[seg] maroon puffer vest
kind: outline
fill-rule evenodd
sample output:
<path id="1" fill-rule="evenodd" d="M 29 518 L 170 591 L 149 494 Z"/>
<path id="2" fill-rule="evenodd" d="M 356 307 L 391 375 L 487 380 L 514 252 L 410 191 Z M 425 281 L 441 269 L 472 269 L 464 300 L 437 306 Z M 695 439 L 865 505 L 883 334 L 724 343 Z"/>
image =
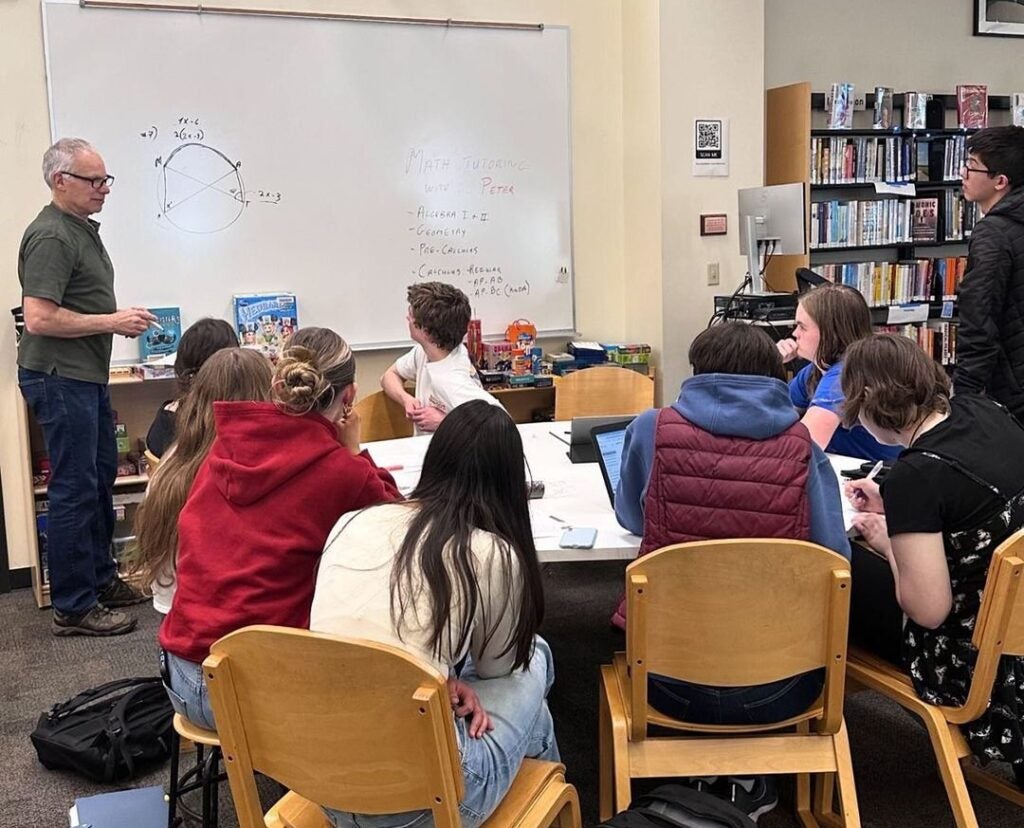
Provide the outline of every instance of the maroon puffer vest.
<path id="1" fill-rule="evenodd" d="M 761 440 L 739 437 L 717 436 L 691 424 L 672 406 L 660 411 L 656 427 L 654 460 L 645 502 L 645 523 L 640 555 L 670 544 L 697 540 L 736 538 L 785 538 L 807 540 L 810 536 L 809 504 L 806 492 L 812 443 L 807 429 L 798 421 L 774 438 Z"/>

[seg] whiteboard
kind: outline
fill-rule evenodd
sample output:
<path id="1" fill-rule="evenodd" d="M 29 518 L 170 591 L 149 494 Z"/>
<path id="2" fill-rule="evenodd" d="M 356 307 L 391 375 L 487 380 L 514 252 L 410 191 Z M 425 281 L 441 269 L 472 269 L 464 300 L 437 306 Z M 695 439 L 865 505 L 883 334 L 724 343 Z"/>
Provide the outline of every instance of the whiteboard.
<path id="1" fill-rule="evenodd" d="M 42 6 L 52 135 L 84 137 L 96 146 L 116 180 L 98 221 L 114 266 L 119 306 L 180 307 L 184 327 L 205 314 L 232 319 L 232 295 L 291 290 L 297 295 L 299 324 L 330 326 L 358 348 L 408 343 L 406 287 L 418 281 L 447 281 L 467 292 L 485 335 L 500 333 L 514 318 L 527 317 L 544 333 L 574 330 L 572 250 L 568 29 L 506 30 L 167 11 L 83 8 L 74 3 L 46 0 Z M 114 361 L 138 360 L 137 343 L 115 336 Z"/>

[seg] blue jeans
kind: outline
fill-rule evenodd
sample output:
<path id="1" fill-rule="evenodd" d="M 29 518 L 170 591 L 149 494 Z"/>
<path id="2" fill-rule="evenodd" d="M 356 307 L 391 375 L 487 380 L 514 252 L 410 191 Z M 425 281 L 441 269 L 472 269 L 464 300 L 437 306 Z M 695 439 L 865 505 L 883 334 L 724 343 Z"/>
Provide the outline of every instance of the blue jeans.
<path id="1" fill-rule="evenodd" d="M 465 795 L 459 806 L 462 828 L 476 828 L 490 816 L 510 788 L 524 758 L 537 758 L 550 761 L 560 761 L 553 723 L 546 699 L 554 678 L 553 660 L 549 646 L 545 640 L 537 636 L 529 667 L 498 678 L 480 679 L 477 675 L 472 660 L 468 659 L 460 678 L 472 686 L 492 721 L 494 729 L 477 740 L 468 736 L 466 719 L 456 719 L 456 734 L 461 757 Z M 389 815 L 360 815 L 325 809 L 331 822 L 339 828 L 426 828 L 434 823 L 428 810 Z"/>
<path id="2" fill-rule="evenodd" d="M 116 576 L 116 565 L 111 554 L 111 543 L 115 521 L 112 500 L 112 487 L 117 471 L 117 450 L 109 392 L 106 385 L 75 380 L 18 367 L 18 379 L 22 394 L 42 429 L 49 455 L 51 472 L 48 488 L 47 550 L 51 600 L 54 608 L 64 614 L 79 615 L 89 611 L 97 604 L 99 594 Z"/>
<path id="3" fill-rule="evenodd" d="M 174 711 L 196 725 L 211 730 L 216 730 L 214 717 L 204 676 L 202 665 L 186 660 L 166 651 L 162 651 L 165 659 L 162 672 L 164 684 Z"/>
<path id="4" fill-rule="evenodd" d="M 685 721 L 703 724 L 745 724 L 752 725 L 769 724 L 785 720 L 806 711 L 818 697 L 823 687 L 824 670 L 816 670 L 793 677 L 761 685 L 734 687 L 718 687 L 695 684 L 663 676 L 648 675 L 648 701 L 651 706 L 665 715 Z"/>

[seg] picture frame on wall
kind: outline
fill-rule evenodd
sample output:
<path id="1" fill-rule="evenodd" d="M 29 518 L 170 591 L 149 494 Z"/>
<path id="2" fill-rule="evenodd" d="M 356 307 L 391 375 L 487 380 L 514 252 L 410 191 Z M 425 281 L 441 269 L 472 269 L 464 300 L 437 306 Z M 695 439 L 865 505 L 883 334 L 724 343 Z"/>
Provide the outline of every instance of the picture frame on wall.
<path id="1" fill-rule="evenodd" d="M 1024 37 L 1024 0 L 974 0 L 974 35 L 985 36 L 1018 37 Z"/>

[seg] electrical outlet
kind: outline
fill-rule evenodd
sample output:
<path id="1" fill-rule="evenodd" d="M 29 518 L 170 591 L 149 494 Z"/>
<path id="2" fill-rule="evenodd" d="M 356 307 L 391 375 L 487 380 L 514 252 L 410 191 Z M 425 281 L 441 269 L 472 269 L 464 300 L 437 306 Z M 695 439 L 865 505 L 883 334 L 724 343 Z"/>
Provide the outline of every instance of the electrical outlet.
<path id="1" fill-rule="evenodd" d="M 718 262 L 711 262 L 707 264 L 707 286 L 716 286 L 720 284 L 720 271 Z"/>

